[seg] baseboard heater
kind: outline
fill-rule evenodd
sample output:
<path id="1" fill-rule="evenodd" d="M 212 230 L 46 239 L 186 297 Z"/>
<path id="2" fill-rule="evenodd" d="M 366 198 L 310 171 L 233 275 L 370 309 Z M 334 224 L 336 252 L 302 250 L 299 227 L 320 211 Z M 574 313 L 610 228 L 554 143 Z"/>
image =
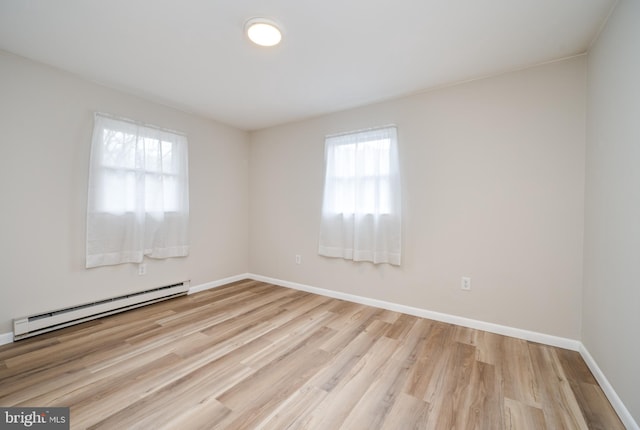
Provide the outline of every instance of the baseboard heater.
<path id="1" fill-rule="evenodd" d="M 14 319 L 14 340 L 18 340 L 55 330 L 83 322 L 125 311 L 187 294 L 189 287 L 189 280 L 180 283 L 93 302 L 21 318 Z"/>

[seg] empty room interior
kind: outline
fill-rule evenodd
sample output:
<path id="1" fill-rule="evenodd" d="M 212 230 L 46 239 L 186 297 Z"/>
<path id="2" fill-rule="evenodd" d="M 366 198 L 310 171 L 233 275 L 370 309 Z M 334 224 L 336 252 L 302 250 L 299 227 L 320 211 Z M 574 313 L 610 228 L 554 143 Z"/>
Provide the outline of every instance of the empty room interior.
<path id="1" fill-rule="evenodd" d="M 0 174 L 3 182 L 0 317 L 0 425 L 25 425 L 27 419 L 61 419 L 68 428 L 118 429 L 640 429 L 640 405 L 640 2 L 632 0 L 349 1 L 150 1 L 0 0 Z"/>

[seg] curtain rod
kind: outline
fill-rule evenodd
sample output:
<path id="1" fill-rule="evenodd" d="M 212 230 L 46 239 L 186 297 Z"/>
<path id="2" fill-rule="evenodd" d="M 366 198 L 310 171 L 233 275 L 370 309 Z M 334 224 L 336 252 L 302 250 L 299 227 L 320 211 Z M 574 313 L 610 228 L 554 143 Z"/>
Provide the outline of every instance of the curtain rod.
<path id="1" fill-rule="evenodd" d="M 134 120 L 129 118 L 123 117 L 118 116 L 107 113 L 101 112 L 94 112 L 94 116 L 100 116 L 111 119 L 127 122 L 134 125 L 147 127 L 161 131 L 175 134 L 187 137 L 187 134 L 183 132 L 162 127 L 151 124 L 149 124 L 139 121 Z"/>
<path id="2" fill-rule="evenodd" d="M 325 138 L 329 138 L 338 137 L 346 135 L 358 133 L 378 130 L 392 127 L 397 128 L 397 124 L 389 124 L 380 126 L 373 127 L 360 129 L 346 132 L 342 132 L 333 134 L 329 134 L 325 136 Z"/>

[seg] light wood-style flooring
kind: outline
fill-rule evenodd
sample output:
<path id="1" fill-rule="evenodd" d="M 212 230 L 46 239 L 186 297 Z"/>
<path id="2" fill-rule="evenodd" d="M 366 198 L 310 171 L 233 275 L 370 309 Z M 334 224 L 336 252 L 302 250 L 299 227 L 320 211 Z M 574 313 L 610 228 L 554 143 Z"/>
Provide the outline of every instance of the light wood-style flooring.
<path id="1" fill-rule="evenodd" d="M 70 406 L 72 429 L 350 429 L 493 429 L 620 429 L 624 428 L 579 353 L 253 281 L 242 282 L 167 301 L 0 347 L 0 406 Z"/>

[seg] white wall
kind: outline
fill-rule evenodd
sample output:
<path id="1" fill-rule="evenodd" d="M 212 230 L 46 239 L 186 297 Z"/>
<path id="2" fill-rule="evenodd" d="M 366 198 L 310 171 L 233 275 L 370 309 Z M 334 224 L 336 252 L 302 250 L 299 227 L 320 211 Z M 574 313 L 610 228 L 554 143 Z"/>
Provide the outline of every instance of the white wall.
<path id="1" fill-rule="evenodd" d="M 90 83 L 63 72 L 0 51 L 0 128 L 3 132 L 0 166 L 4 201 L 0 215 L 3 243 L 0 259 L 3 286 L 0 290 L 0 333 L 11 331 L 11 318 L 188 279 L 195 285 L 247 272 L 416 307 L 576 339 L 580 337 L 584 167 L 585 57 L 577 58 L 253 133 L 250 146 L 245 132 Z M 93 111 L 99 110 L 187 132 L 190 140 L 192 251 L 188 259 L 148 260 L 148 275 L 138 277 L 135 264 L 84 270 L 86 182 Z M 317 239 L 322 186 L 324 135 L 393 122 L 399 127 L 404 183 L 405 222 L 402 267 L 357 264 L 317 256 Z M 469 293 L 459 290 L 460 276 L 472 276 L 474 289 Z M 295 265 L 294 254 L 302 254 L 303 264 Z"/>
<path id="2" fill-rule="evenodd" d="M 586 57 L 580 57 L 530 69 L 252 133 L 250 151 L 250 271 L 257 274 L 318 287 L 574 339 L 580 337 L 584 192 Z M 324 135 L 391 123 L 398 124 L 404 192 L 404 238 L 402 267 L 396 267 L 323 258 L 317 255 L 319 216 L 322 196 Z M 460 276 L 472 276 L 472 292 L 460 291 Z M 302 265 L 295 265 L 294 254 L 302 254 Z"/>
<path id="3" fill-rule="evenodd" d="M 586 180 L 583 323 L 582 338 L 583 342 L 636 421 L 640 423 L 640 344 L 639 340 L 640 320 L 640 24 L 640 2 L 632 0 L 621 0 L 589 55 L 588 68 L 588 115 Z"/>
<path id="4" fill-rule="evenodd" d="M 189 279 L 195 285 L 247 272 L 248 250 L 248 136 L 245 132 L 81 80 L 69 74 L 0 51 L 0 181 L 2 185 L 0 219 L 1 236 L 0 257 L 0 333 L 10 332 L 12 318 Z M 186 132 L 189 138 L 190 162 L 191 251 L 189 257 L 165 260 L 148 260 L 147 276 L 138 276 L 135 265 L 129 264 L 86 270 L 84 266 L 86 197 L 89 153 L 94 111 L 103 111 Z"/>

